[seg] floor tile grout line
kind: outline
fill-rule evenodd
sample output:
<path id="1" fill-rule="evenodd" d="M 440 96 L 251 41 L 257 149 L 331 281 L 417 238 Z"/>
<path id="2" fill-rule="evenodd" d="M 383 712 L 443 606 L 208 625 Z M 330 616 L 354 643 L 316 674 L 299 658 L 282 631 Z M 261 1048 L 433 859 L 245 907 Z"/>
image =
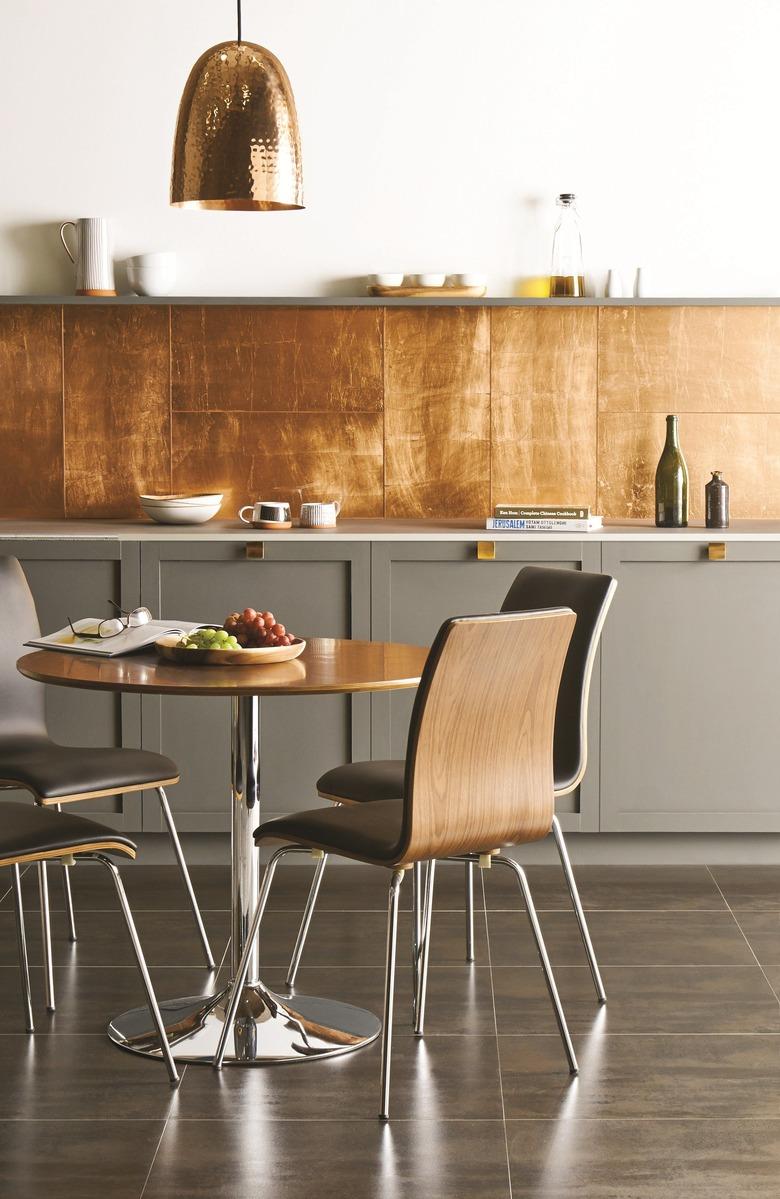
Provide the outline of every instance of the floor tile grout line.
<path id="1" fill-rule="evenodd" d="M 736 925 L 765 980 L 769 988 L 780 1006 L 780 997 L 770 981 L 749 940 L 741 925 L 718 883 L 711 869 L 707 865 L 707 869 L 716 886 L 720 892 L 727 907 Z"/>
<path id="2" fill-rule="evenodd" d="M 497 1058 L 499 1087 L 505 1148 L 509 1199 L 512 1199 L 513 1191 L 510 1153 L 509 1149 L 505 1102 L 504 1098 L 499 1037 L 491 952 L 489 930 L 488 912 L 485 900 L 485 893 L 484 870 L 479 868 L 479 880 L 483 901 L 482 915 L 484 920 L 487 963 L 489 971 L 493 1016 L 495 1045 Z"/>
<path id="3" fill-rule="evenodd" d="M 143 1185 L 139 1194 L 139 1199 L 143 1199 L 143 1197 L 146 1192 L 153 1168 L 157 1158 L 159 1150 L 170 1120 L 170 1110 L 164 1123 L 147 1172 Z M 180 1087 L 187 1069 L 186 1065 L 182 1071 L 180 1084 Z"/>

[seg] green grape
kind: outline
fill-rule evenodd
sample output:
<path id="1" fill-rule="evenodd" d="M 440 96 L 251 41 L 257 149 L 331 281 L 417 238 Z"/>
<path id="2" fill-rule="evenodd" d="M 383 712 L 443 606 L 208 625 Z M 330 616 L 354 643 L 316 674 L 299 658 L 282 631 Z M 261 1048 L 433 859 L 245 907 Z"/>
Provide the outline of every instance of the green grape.
<path id="1" fill-rule="evenodd" d="M 229 639 L 229 635 L 226 630 L 220 629 L 215 632 L 214 638 L 215 642 L 222 643 L 226 643 Z"/>

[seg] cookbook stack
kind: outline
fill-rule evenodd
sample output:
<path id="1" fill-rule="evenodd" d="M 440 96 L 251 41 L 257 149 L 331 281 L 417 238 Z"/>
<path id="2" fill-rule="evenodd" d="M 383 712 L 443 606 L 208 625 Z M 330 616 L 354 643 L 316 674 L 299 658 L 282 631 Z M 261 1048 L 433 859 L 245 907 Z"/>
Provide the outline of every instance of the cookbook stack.
<path id="1" fill-rule="evenodd" d="M 549 506 L 515 505 L 496 505 L 493 517 L 486 519 L 486 529 L 494 531 L 535 531 L 547 533 L 554 532 L 588 532 L 602 529 L 602 517 L 594 514 L 588 506 Z"/>

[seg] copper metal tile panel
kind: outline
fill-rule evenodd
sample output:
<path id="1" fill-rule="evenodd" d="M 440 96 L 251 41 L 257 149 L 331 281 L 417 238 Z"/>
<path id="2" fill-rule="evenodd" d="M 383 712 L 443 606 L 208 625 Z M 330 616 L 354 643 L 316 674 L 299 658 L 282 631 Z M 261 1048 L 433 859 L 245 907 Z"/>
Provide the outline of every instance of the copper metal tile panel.
<path id="1" fill-rule="evenodd" d="M 68 516 L 132 516 L 140 513 L 136 497 L 139 492 L 164 492 L 170 490 L 170 421 L 168 309 L 164 307 L 132 307 L 93 306 L 64 308 L 64 427 L 66 512 Z"/>
<path id="2" fill-rule="evenodd" d="M 61 340 L 61 308 L 57 306 L 9 306 L 0 307 L 0 517 L 62 517 L 64 513 L 63 480 Z"/>
<path id="3" fill-rule="evenodd" d="M 780 412 L 780 308 L 731 306 L 701 307 L 606 308 L 600 311 L 599 364 L 600 409 L 612 411 L 693 412 Z"/>
<path id="4" fill-rule="evenodd" d="M 234 516 L 243 504 L 260 499 L 290 499 L 296 515 L 301 500 L 341 499 L 345 516 L 382 516 L 382 416 L 378 413 L 297 414 L 173 413 L 173 490 L 226 491 L 223 515 Z"/>
<path id="5" fill-rule="evenodd" d="M 490 417 L 489 314 L 486 309 L 393 308 L 386 311 L 385 342 L 385 515 L 389 517 L 485 517 L 490 503 Z"/>
<path id="6" fill-rule="evenodd" d="M 596 377 L 597 357 L 597 309 L 492 308 L 491 363 L 492 503 L 595 504 L 596 495 L 597 409 Z"/>
<path id="7" fill-rule="evenodd" d="M 731 513 L 733 518 L 764 518 L 777 516 L 780 511 L 780 414 L 708 414 L 696 413 L 680 417 L 680 439 L 689 470 L 690 519 L 704 519 L 704 487 L 713 469 L 721 469 L 730 487 Z M 599 507 L 606 517 L 653 518 L 654 477 L 665 434 L 664 414 L 605 412 L 599 416 Z"/>
<path id="8" fill-rule="evenodd" d="M 382 406 L 382 310 L 365 308 L 266 308 L 234 306 L 174 307 L 172 311 L 172 393 L 174 409 L 185 411 L 273 411 L 277 412 L 380 411 Z"/>

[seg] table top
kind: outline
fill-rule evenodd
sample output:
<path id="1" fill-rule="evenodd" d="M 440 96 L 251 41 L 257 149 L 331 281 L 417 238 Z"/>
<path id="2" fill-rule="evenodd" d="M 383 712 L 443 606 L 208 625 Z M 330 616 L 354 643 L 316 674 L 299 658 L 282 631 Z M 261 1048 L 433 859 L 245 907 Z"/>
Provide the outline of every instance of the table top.
<path id="1" fill-rule="evenodd" d="M 245 666 L 189 666 L 159 659 L 154 651 L 109 659 L 47 650 L 31 652 L 18 660 L 17 669 L 27 677 L 44 683 L 86 689 L 145 693 L 220 696 L 351 693 L 398 690 L 417 686 L 428 654 L 427 648 L 405 644 L 341 639 L 311 638 L 300 658 L 280 664 Z"/>

